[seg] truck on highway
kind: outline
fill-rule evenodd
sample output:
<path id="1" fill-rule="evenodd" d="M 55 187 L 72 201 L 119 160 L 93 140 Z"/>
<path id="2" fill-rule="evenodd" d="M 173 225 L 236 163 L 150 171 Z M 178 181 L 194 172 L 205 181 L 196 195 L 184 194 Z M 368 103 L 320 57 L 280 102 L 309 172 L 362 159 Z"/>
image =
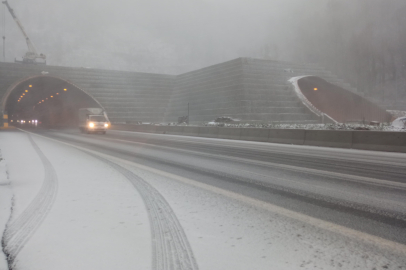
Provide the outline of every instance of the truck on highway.
<path id="1" fill-rule="evenodd" d="M 101 108 L 81 108 L 78 113 L 79 119 L 79 128 L 82 133 L 96 133 L 106 134 L 107 129 L 108 129 L 110 124 L 107 115 L 103 109 Z"/>

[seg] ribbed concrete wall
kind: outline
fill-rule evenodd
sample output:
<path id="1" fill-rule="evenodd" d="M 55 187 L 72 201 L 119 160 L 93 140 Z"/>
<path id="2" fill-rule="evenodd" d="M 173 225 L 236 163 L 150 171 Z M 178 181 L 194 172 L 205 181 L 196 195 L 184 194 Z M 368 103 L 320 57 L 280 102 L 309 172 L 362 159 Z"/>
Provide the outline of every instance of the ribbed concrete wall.
<path id="1" fill-rule="evenodd" d="M 49 72 L 49 75 L 67 80 L 92 96 L 105 108 L 112 122 L 133 122 L 137 121 L 152 122 L 175 122 L 179 116 L 187 115 L 187 104 L 190 103 L 190 121 L 195 122 L 210 121 L 219 116 L 229 116 L 242 119 L 269 122 L 314 123 L 320 120 L 302 104 L 287 81 L 291 77 L 303 75 L 312 75 L 319 76 L 328 81 L 348 89 L 349 86 L 344 84 L 331 74 L 316 66 L 312 65 L 246 58 L 239 58 L 234 60 L 201 69 L 176 76 L 168 75 L 75 68 L 18 64 L 12 63 L 0 63 L 0 98 L 13 83 L 31 76 L 40 76 L 42 71 Z"/>
<path id="2" fill-rule="evenodd" d="M 187 115 L 187 103 L 190 105 L 190 122 L 210 121 L 219 116 L 229 116 L 241 119 L 268 122 L 299 123 L 312 123 L 319 122 L 319 119 L 302 104 L 288 82 L 289 78 L 301 75 L 312 75 L 319 76 L 333 83 L 344 85 L 341 81 L 329 73 L 314 65 L 297 64 L 285 62 L 245 58 L 241 58 L 187 73 L 177 76 L 174 89 L 165 116 L 167 122 L 176 121 L 177 117 Z"/>
<path id="3" fill-rule="evenodd" d="M 207 121 L 212 120 L 214 116 L 231 115 L 238 118 L 243 113 L 244 105 L 243 99 L 244 91 L 242 81 L 242 72 L 241 59 L 237 59 L 231 61 L 187 73 L 177 76 L 173 93 L 169 101 L 167 111 L 165 117 L 166 122 L 176 121 L 177 117 L 187 114 L 187 110 L 188 102 L 190 105 L 190 121 Z"/>
<path id="4" fill-rule="evenodd" d="M 10 63 L 0 63 L 0 97 L 2 97 L 10 86 L 18 81 L 29 77 L 42 75 L 43 71 L 48 72 L 48 75 L 61 78 L 72 83 L 98 100 L 106 110 L 111 121 L 117 122 L 134 121 L 162 121 L 168 100 L 173 89 L 173 84 L 176 77 L 169 75 L 154 74 L 91 69 L 33 65 Z"/>

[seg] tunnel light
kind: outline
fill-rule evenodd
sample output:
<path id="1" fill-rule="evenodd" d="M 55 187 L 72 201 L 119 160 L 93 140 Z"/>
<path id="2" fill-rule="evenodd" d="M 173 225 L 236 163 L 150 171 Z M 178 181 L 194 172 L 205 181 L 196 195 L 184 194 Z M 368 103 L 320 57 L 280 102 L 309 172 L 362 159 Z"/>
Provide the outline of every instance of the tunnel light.
<path id="1" fill-rule="evenodd" d="M 48 100 L 48 98 L 45 99 Z"/>
<path id="2" fill-rule="evenodd" d="M 28 92 L 28 90 L 25 90 L 25 92 Z"/>
<path id="3" fill-rule="evenodd" d="M 25 94 L 26 93 L 21 94 L 24 96 Z"/>
<path id="4" fill-rule="evenodd" d="M 314 88 L 314 91 L 317 91 L 318 89 L 319 88 Z"/>
<path id="5" fill-rule="evenodd" d="M 29 85 L 29 87 L 32 87 L 32 85 Z"/>
<path id="6" fill-rule="evenodd" d="M 66 87 L 64 90 L 65 91 L 67 91 Z"/>
<path id="7" fill-rule="evenodd" d="M 44 100 L 41 101 L 44 102 Z"/>
<path id="8" fill-rule="evenodd" d="M 53 96 L 49 96 L 52 98 L 53 98 Z"/>
<path id="9" fill-rule="evenodd" d="M 56 93 L 56 95 L 59 95 L 59 93 Z"/>

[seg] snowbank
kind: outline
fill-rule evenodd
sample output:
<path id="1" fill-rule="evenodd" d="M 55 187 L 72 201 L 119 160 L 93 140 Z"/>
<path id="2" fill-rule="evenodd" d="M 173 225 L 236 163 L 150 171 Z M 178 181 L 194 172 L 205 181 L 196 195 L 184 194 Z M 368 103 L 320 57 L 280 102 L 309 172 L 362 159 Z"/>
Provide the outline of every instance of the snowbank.
<path id="1" fill-rule="evenodd" d="M 394 128 L 401 129 L 405 129 L 406 127 L 406 116 L 402 116 L 404 117 L 400 117 L 396 119 L 392 122 L 392 127 Z"/>
<path id="2" fill-rule="evenodd" d="M 4 235 L 6 249 L 10 255 L 14 269 L 46 270 L 57 269 L 63 270 L 74 269 L 149 269 L 151 262 L 151 242 L 150 227 L 146 208 L 138 193 L 124 176 L 104 163 L 76 149 L 35 136 L 29 137 L 26 133 L 16 132 L 0 133 L 0 146 L 7 161 L 14 197 L 13 202 L 13 213 Z M 0 199 L 7 198 L 0 193 Z M 38 194 L 43 199 L 37 200 Z M 6 213 L 2 207 L 2 213 Z M 4 201 L 0 200 L 2 206 Z"/>
<path id="3" fill-rule="evenodd" d="M 12 193 L 9 184 L 10 184 L 10 180 L 8 176 L 6 162 L 1 156 L 1 151 L 0 154 L 0 232 L 1 240 L 6 227 L 6 225 L 11 215 L 12 197 Z M 0 270 L 4 270 L 8 269 L 6 257 L 1 248 L 0 255 Z"/>
<path id="4" fill-rule="evenodd" d="M 270 124 L 248 123 L 242 123 L 226 124 L 222 123 L 222 127 L 243 128 L 258 128 L 281 129 L 294 129 L 317 130 L 360 130 L 383 131 L 401 131 L 405 132 L 406 130 L 398 127 L 395 127 L 390 124 L 371 125 L 365 124 L 344 124 L 340 123 L 332 124 Z M 205 125 L 208 126 L 220 126 L 219 123 L 214 124 L 210 122 Z"/>
<path id="5" fill-rule="evenodd" d="M 1 152 L 0 155 L 0 186 L 10 185 L 10 181 L 7 174 L 7 166 L 5 161 L 1 156 Z"/>

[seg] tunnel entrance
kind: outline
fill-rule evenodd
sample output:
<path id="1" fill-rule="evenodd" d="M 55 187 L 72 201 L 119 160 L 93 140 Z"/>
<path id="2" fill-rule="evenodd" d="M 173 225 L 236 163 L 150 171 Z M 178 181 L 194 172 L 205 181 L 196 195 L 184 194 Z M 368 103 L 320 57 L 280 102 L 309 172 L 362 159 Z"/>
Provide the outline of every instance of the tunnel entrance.
<path id="1" fill-rule="evenodd" d="M 77 127 L 78 123 L 78 110 L 81 108 L 97 107 L 102 108 L 102 106 L 92 97 L 76 86 L 60 78 L 49 76 L 39 76 L 24 80 L 16 84 L 7 91 L 3 101 L 3 109 L 7 112 L 9 125 L 27 126 L 31 125 L 49 127 Z"/>
<path id="2" fill-rule="evenodd" d="M 338 122 L 343 123 L 354 122 L 358 123 L 381 122 L 390 122 L 392 116 L 385 110 L 365 98 L 336 85 L 330 83 L 321 78 L 313 76 L 307 76 L 298 80 L 299 87 L 302 93 L 311 104 L 320 111 L 326 114 Z"/>

